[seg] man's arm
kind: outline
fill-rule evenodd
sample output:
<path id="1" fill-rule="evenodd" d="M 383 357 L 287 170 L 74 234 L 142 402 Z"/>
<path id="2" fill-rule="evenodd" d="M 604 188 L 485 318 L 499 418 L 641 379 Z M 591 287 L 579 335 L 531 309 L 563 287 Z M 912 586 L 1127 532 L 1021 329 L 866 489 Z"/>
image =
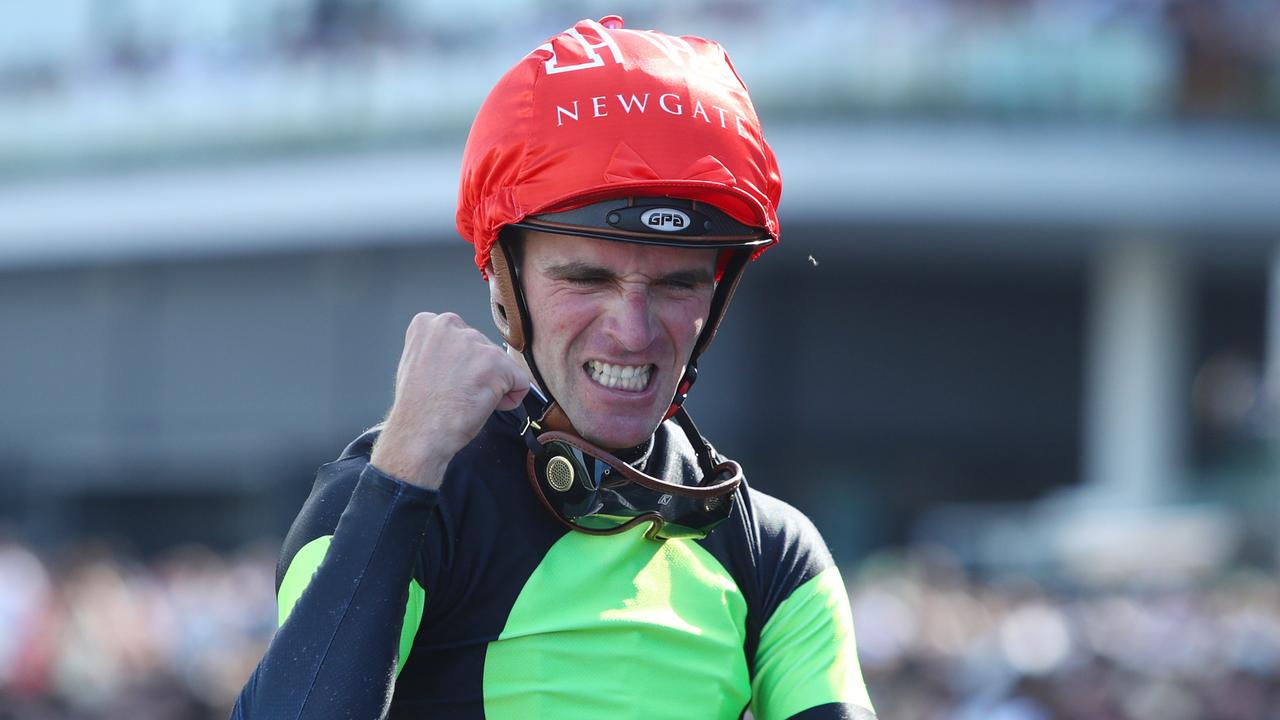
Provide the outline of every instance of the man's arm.
<path id="1" fill-rule="evenodd" d="M 312 494 L 291 530 L 282 556 L 279 595 L 283 623 L 237 700 L 232 719 L 333 717 L 336 703 L 343 716 L 376 718 L 384 715 L 402 658 L 404 627 L 415 630 L 421 615 L 421 593 L 413 604 L 413 571 L 436 493 L 393 480 L 357 457 L 323 467 Z M 332 516 L 338 508 L 345 508 L 336 524 Z"/>
<path id="2" fill-rule="evenodd" d="M 422 589 L 411 581 L 428 521 L 448 463 L 478 432 L 495 409 L 513 409 L 528 391 L 530 379 L 524 368 L 454 314 L 419 313 L 409 324 L 396 378 L 395 400 L 369 459 L 362 451 L 322 469 L 312 494 L 290 533 L 282 558 L 279 591 L 283 623 L 237 701 L 232 720 L 325 717 L 377 718 L 389 707 L 397 671 L 421 617 Z"/>

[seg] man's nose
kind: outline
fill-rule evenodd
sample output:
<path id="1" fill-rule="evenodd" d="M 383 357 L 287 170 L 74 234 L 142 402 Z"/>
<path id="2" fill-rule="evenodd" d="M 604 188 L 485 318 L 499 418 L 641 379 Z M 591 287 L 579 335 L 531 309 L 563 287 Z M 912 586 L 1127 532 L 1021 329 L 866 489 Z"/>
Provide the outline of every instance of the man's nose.
<path id="1" fill-rule="evenodd" d="M 623 349 L 630 352 L 639 352 L 649 347 L 656 338 L 657 324 L 651 299 L 647 289 L 634 289 L 628 288 L 618 295 L 611 304 L 604 319 L 604 331 Z"/>

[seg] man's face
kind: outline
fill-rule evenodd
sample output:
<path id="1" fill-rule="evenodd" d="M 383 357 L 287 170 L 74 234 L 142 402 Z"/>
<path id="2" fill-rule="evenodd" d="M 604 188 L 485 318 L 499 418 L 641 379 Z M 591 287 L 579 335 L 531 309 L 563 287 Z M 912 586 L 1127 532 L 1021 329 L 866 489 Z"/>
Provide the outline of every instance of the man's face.
<path id="1" fill-rule="evenodd" d="M 545 382 L 578 431 L 589 441 L 610 449 L 636 446 L 652 435 L 669 406 L 698 337 L 707 320 L 713 291 L 715 250 L 671 248 L 528 231 L 524 241 L 521 278 L 533 327 L 533 355 Z"/>

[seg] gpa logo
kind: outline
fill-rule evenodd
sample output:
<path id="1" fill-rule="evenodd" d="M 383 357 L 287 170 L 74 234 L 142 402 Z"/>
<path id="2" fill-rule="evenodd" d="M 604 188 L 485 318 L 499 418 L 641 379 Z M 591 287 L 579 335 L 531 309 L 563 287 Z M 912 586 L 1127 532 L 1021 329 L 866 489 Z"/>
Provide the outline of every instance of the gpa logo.
<path id="1" fill-rule="evenodd" d="M 666 232 L 678 232 L 687 229 L 691 224 L 690 217 L 678 210 L 671 208 L 654 208 L 641 213 L 641 222 L 650 229 Z"/>

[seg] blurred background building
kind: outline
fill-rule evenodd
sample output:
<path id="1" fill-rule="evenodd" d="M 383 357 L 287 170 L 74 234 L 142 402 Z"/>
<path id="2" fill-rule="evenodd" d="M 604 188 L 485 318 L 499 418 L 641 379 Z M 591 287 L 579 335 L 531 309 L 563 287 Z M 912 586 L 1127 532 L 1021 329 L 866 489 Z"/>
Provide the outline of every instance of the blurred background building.
<path id="1" fill-rule="evenodd" d="M 718 448 L 743 462 L 752 483 L 795 503 L 818 522 L 850 582 L 871 693 L 884 718 L 1280 718 L 1280 487 L 1274 450 L 1280 381 L 1280 6 L 1276 0 L 710 0 L 704 3 L 501 0 L 463 5 L 411 0 L 0 0 L 0 718 L 222 718 L 272 630 L 273 552 L 309 489 L 313 471 L 386 411 L 404 327 L 416 310 L 453 310 L 491 335 L 486 290 L 452 224 L 458 165 L 469 121 L 495 79 L 529 49 L 580 18 L 620 12 L 629 26 L 713 37 L 726 46 L 753 96 L 784 173 L 783 242 L 750 269 L 689 404 Z"/>

